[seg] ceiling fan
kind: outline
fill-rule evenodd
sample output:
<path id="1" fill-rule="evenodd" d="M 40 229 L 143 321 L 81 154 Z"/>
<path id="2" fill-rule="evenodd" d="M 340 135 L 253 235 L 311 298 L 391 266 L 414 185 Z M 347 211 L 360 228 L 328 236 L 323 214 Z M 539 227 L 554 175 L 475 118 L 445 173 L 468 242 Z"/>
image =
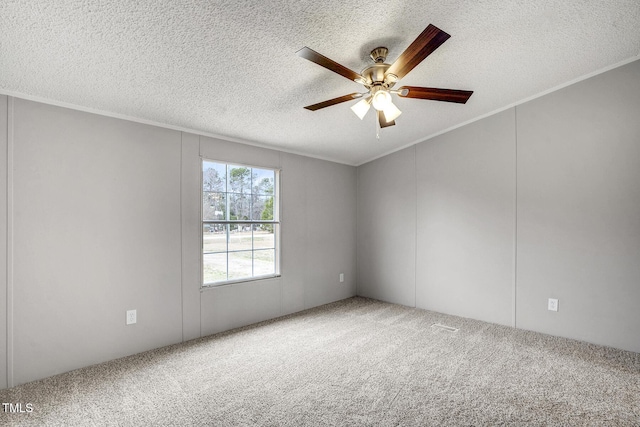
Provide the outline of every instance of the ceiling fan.
<path id="1" fill-rule="evenodd" d="M 304 107 L 306 109 L 313 111 L 358 98 L 364 98 L 350 108 L 362 120 L 372 105 L 377 112 L 378 121 L 381 128 L 395 125 L 395 119 L 402 113 L 392 102 L 392 94 L 407 98 L 414 98 L 459 103 L 465 104 L 474 91 L 407 86 L 402 86 L 396 90 L 392 90 L 394 85 L 450 37 L 450 35 L 431 24 L 426 28 L 397 59 L 393 64 L 385 63 L 388 52 L 387 47 L 377 47 L 371 51 L 370 56 L 374 64 L 366 68 L 359 74 L 344 66 L 306 47 L 298 51 L 297 55 L 363 85 L 367 91 L 363 93 L 353 93 Z"/>

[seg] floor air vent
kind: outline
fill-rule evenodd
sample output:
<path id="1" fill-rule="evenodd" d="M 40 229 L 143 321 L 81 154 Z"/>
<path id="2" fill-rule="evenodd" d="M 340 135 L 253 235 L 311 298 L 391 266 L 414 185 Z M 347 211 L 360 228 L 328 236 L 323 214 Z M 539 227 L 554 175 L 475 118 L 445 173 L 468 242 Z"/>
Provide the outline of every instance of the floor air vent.
<path id="1" fill-rule="evenodd" d="M 437 323 L 430 326 L 433 329 L 438 329 L 450 332 L 457 332 L 458 330 L 458 328 L 456 328 L 440 324 Z"/>

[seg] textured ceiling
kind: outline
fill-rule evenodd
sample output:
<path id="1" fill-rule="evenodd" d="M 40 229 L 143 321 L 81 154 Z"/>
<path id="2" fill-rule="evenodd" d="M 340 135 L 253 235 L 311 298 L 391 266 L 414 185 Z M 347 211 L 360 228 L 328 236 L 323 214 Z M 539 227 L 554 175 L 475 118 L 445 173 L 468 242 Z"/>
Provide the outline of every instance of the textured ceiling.
<path id="1" fill-rule="evenodd" d="M 587 75 L 640 55 L 640 2 L 636 0 L 493 1 L 365 0 L 314 0 L 244 1 L 186 0 L 182 1 L 132 0 L 1 0 L 0 5 L 0 92 L 149 121 L 226 138 L 356 165 Z M 369 64 L 368 52 L 381 44 L 389 48 L 387 62 L 391 62 L 431 23 L 453 36 L 399 82 L 406 85 L 475 90 L 467 105 L 411 99 L 393 100 L 403 112 L 394 127 L 383 129 L 378 141 L 372 111 L 361 122 L 349 109 L 352 101 L 314 112 L 303 110 L 303 106 L 361 90 L 361 86 L 295 55 L 305 45 L 358 72 Z"/>

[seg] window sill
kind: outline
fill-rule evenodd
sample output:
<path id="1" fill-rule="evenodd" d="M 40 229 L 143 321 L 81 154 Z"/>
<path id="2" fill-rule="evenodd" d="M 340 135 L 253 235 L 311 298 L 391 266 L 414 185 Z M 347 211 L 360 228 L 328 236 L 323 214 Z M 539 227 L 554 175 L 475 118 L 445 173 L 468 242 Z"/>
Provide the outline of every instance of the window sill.
<path id="1" fill-rule="evenodd" d="M 272 279 L 279 278 L 281 277 L 281 274 L 261 276 L 228 281 L 212 283 L 203 285 L 199 288 L 201 292 L 222 287 L 231 286 L 250 282 L 254 282 Z"/>

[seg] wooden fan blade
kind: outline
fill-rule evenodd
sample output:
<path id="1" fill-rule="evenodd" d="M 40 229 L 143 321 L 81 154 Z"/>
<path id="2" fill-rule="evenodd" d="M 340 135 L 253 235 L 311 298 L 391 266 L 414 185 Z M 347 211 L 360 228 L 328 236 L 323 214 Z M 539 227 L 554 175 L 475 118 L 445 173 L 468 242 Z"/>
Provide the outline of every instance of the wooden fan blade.
<path id="1" fill-rule="evenodd" d="M 381 111 L 377 111 L 378 119 L 380 126 L 380 128 L 383 128 L 396 125 L 395 124 L 395 121 L 386 121 L 386 119 L 383 112 Z"/>
<path id="2" fill-rule="evenodd" d="M 360 93 L 351 93 L 353 94 L 346 95 L 325 101 L 315 104 L 304 107 L 306 109 L 313 111 L 323 108 L 338 104 L 344 102 L 349 101 L 362 96 Z"/>
<path id="3" fill-rule="evenodd" d="M 414 98 L 460 103 L 465 104 L 474 91 L 456 90 L 448 89 L 432 88 L 409 86 L 404 86 L 398 89 L 398 96 L 409 98 Z M 402 94 L 406 91 L 405 95 Z"/>
<path id="4" fill-rule="evenodd" d="M 387 74 L 394 74 L 400 79 L 410 72 L 416 66 L 448 39 L 450 35 L 429 23 L 428 26 L 414 41 L 396 60 L 387 71 Z"/>
<path id="5" fill-rule="evenodd" d="M 353 81 L 364 78 L 361 75 L 330 59 L 307 47 L 303 47 L 302 49 L 296 52 L 298 56 L 308 60 L 328 69 Z"/>

